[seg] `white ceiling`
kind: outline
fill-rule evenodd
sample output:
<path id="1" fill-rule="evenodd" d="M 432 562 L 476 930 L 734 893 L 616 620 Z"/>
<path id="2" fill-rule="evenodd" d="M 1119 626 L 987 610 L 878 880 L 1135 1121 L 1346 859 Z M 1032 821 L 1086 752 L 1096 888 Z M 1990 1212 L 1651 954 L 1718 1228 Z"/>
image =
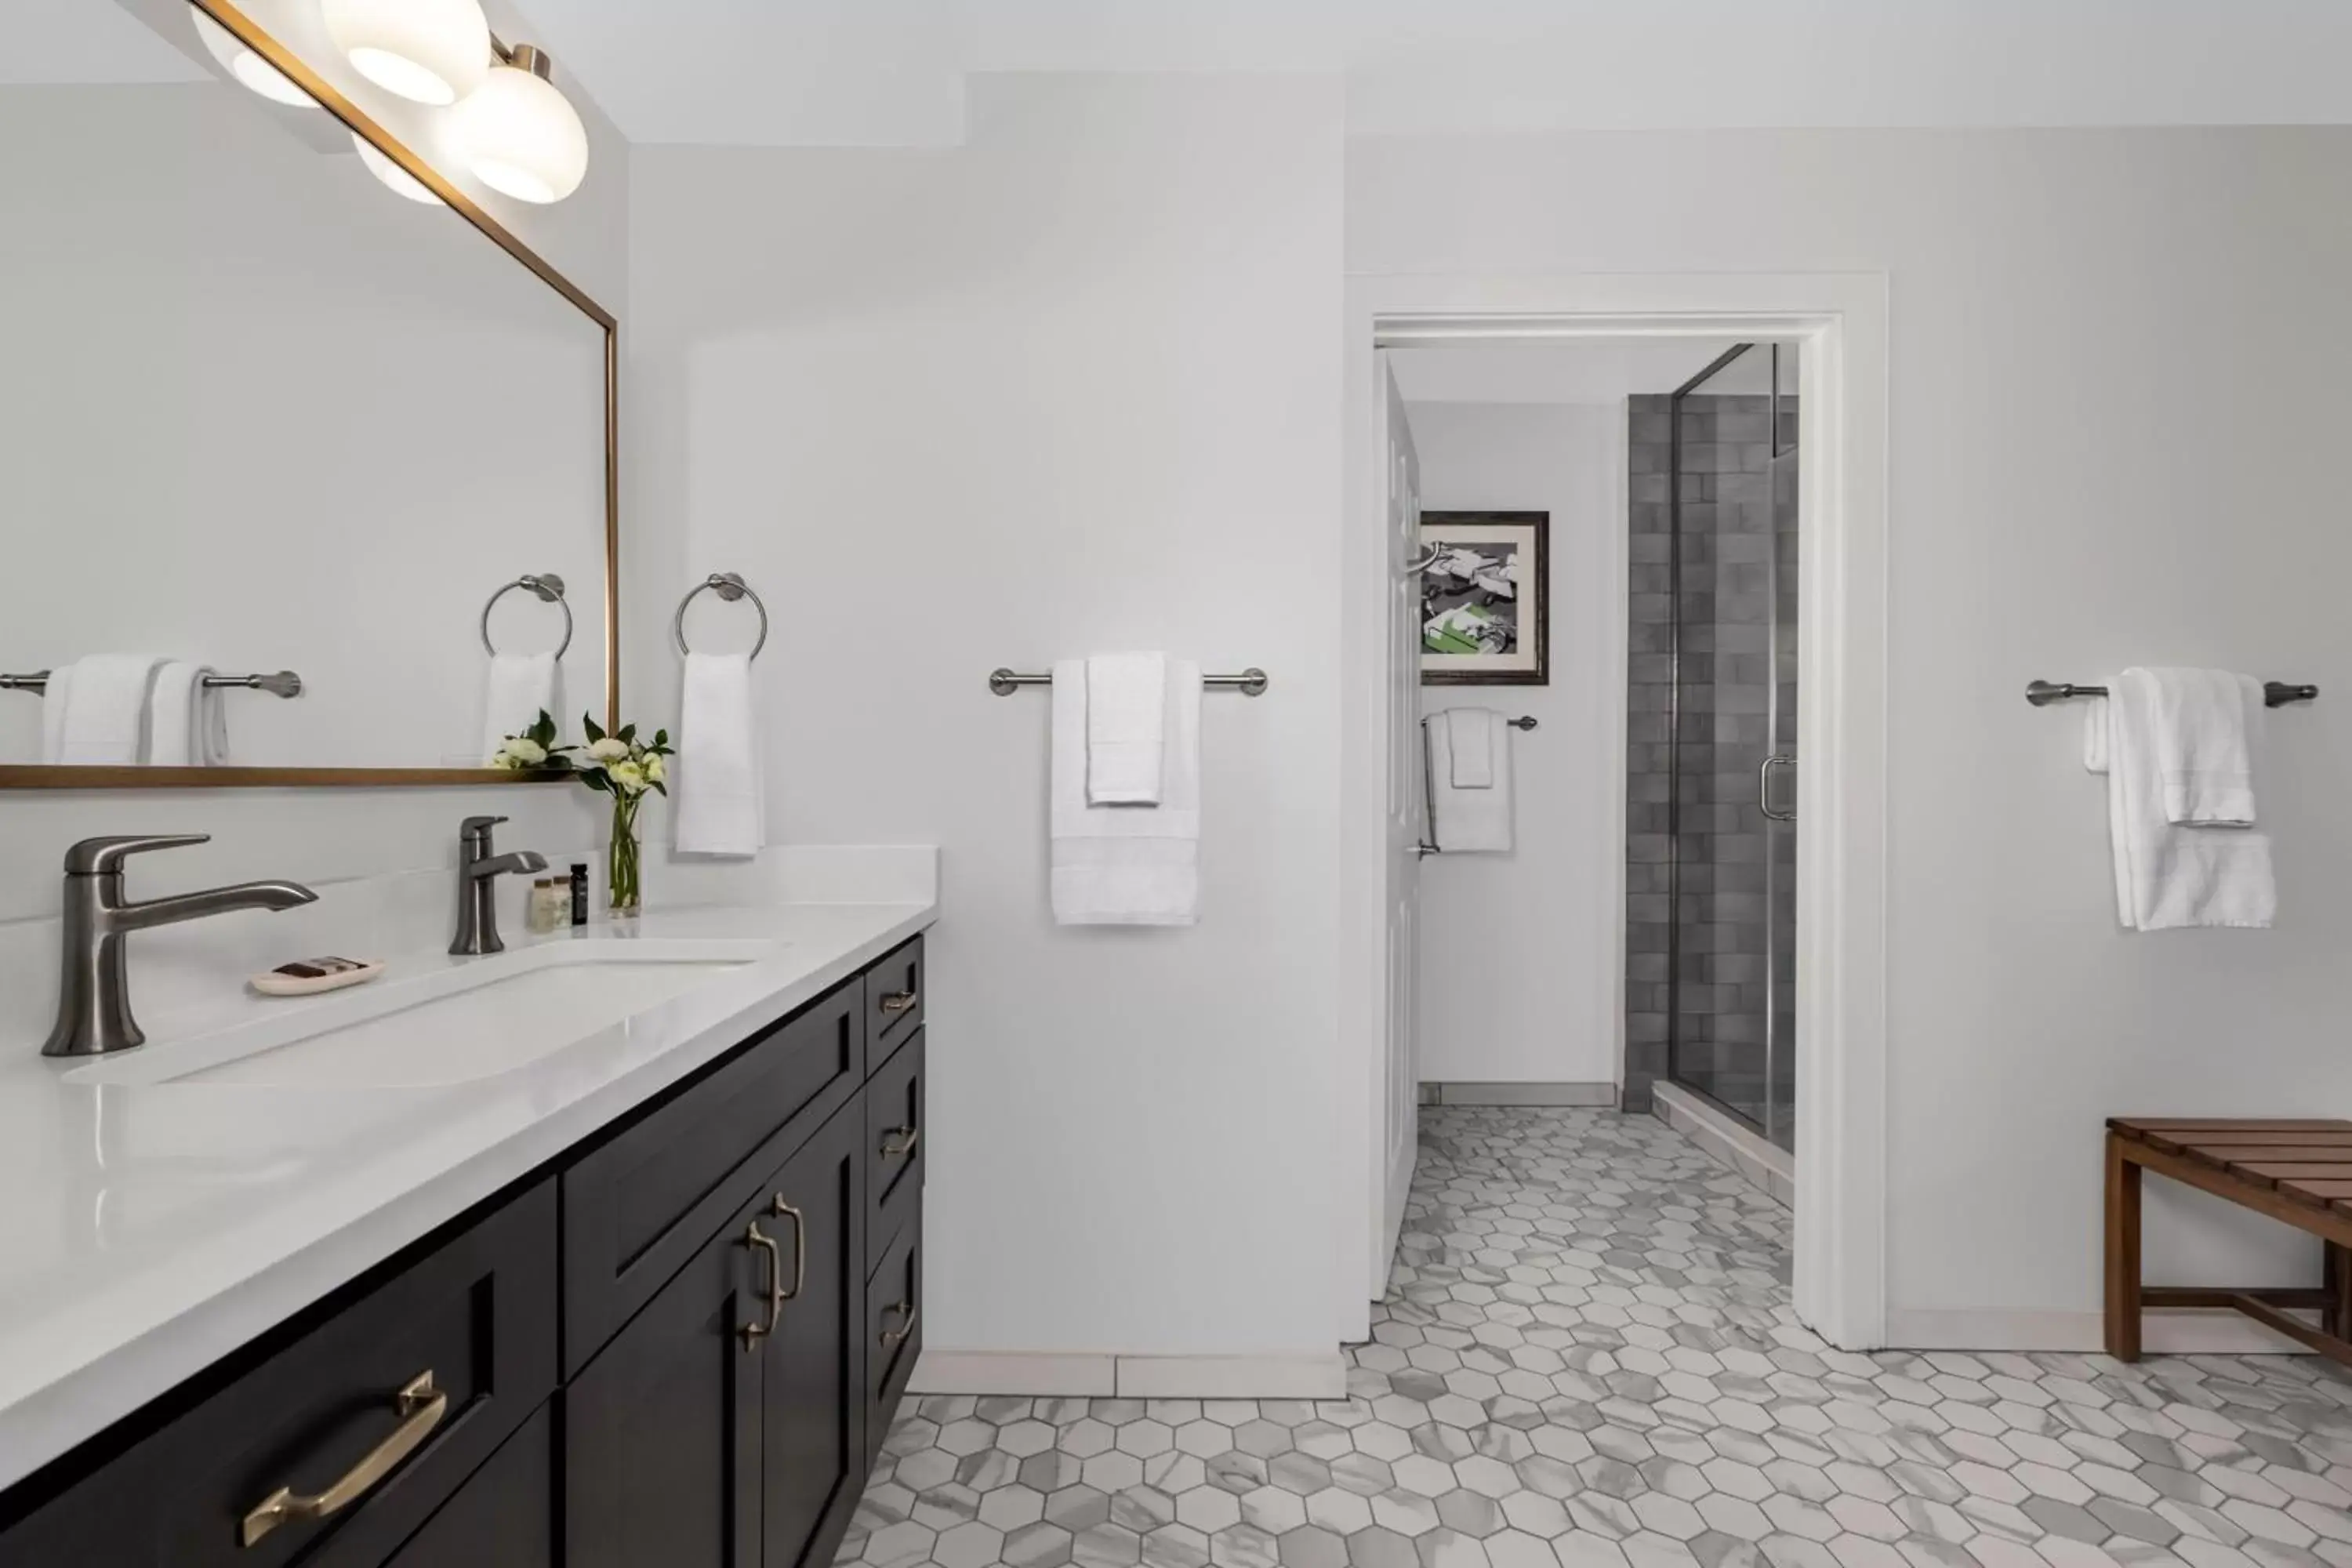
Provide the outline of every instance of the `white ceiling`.
<path id="1" fill-rule="evenodd" d="M 2352 4 L 2335 0 L 520 0 L 559 66 L 575 74 L 632 140 L 652 142 L 939 144 L 961 139 L 966 77 L 1005 71 L 1345 71 L 1351 131 L 1363 134 L 1537 129 L 2352 122 Z"/>
<path id="2" fill-rule="evenodd" d="M 1412 346 L 1391 351 L 1390 362 L 1400 391 L 1408 403 L 1612 404 L 1631 395 L 1672 393 L 1733 346 L 1731 340 L 1637 338 L 1596 338 L 1567 342 L 1534 343 L 1487 342 Z M 1760 356 L 1742 355 L 1741 362 L 1765 363 Z M 1745 390 L 1724 383 L 1712 390 Z"/>

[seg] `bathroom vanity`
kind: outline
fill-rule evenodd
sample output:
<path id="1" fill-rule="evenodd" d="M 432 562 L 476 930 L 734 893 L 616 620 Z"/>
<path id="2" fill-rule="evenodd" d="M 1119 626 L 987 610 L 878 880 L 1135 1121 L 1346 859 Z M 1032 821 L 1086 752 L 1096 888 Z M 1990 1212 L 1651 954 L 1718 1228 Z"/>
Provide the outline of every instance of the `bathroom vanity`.
<path id="1" fill-rule="evenodd" d="M 179 1230 L 134 1215 L 93 1246 L 182 1248 L 184 1301 L 153 1299 L 142 1286 L 175 1271 L 120 1272 L 117 1292 L 42 1301 L 38 1332 L 0 1317 L 0 1564 L 373 1563 L 636 1568 L 654 1563 L 828 1564 L 920 1349 L 927 905 L 769 911 L 770 930 L 743 939 L 744 916 L 709 910 L 646 919 L 641 951 L 727 931 L 708 977 L 612 1027 L 471 1084 L 444 1082 L 428 1047 L 403 1083 L 366 1067 L 369 1040 L 401 1015 L 349 1025 L 334 1068 L 199 1042 L 146 1047 L 52 1079 L 60 1115 L 88 1113 L 125 1145 L 114 1166 L 184 1163 L 215 1188 Z M 279 1138 L 312 1152 L 319 1184 L 303 1181 L 300 1158 L 264 1160 L 223 1181 L 194 1157 L 225 1103 L 257 1126 L 316 1110 L 317 1125 Z M 30 1269 L 79 1273 L 84 1248 L 69 1245 L 0 1270 L 0 1300 L 22 1303 Z M 340 1119 L 356 1077 L 373 1115 L 412 1125 L 426 1157 Z M 470 965 L 502 960 L 457 960 L 409 979 L 426 1006 Z M 209 1339 L 241 1333 L 245 1343 L 174 1376 L 158 1345 L 184 1359 Z M 551 973 L 596 942 L 557 942 L 509 956 Z M 329 1273 L 425 1220 L 421 1233 L 332 1280 Z M 59 1179 L 108 1184 L 123 1179 L 103 1163 Z M 131 1184 L 113 1194 L 126 1209 L 145 1209 L 153 1193 Z M 259 1323 L 289 1292 L 311 1298 L 282 1321 Z M 438 1167 L 407 1191 L 367 1191 Z M 37 1364 L 44 1344 L 72 1360 L 82 1365 Z"/>

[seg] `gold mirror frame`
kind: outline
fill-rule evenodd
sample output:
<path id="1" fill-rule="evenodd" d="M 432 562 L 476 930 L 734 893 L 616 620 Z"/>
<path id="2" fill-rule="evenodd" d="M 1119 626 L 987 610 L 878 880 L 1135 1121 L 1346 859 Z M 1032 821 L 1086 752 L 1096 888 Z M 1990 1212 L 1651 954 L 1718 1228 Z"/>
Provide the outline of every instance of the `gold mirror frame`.
<path id="1" fill-rule="evenodd" d="M 618 622 L 618 373 L 616 318 L 247 16 L 230 0 L 189 0 L 310 96 L 331 115 L 438 196 L 447 206 L 540 279 L 599 327 L 604 333 L 604 666 L 608 730 L 620 727 Z M 173 767 L 0 764 L 0 789 L 65 789 L 291 787 L 417 787 L 561 782 L 572 775 L 562 770 L 513 771 L 487 768 Z"/>

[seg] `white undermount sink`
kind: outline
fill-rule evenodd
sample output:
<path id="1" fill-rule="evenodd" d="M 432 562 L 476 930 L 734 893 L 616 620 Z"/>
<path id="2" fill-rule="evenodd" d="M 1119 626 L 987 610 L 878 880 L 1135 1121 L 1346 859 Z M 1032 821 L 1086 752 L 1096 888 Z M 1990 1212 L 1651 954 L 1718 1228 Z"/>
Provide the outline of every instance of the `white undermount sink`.
<path id="1" fill-rule="evenodd" d="M 655 939 L 550 943 L 449 963 L 282 1005 L 287 1013 L 183 1038 L 156 1037 L 141 1048 L 68 1072 L 68 1082 L 101 1085 L 219 1084 L 316 1088 L 420 1088 L 472 1082 L 515 1070 L 619 1025 L 642 1017 L 703 983 L 779 953 L 782 942 L 727 940 Z"/>

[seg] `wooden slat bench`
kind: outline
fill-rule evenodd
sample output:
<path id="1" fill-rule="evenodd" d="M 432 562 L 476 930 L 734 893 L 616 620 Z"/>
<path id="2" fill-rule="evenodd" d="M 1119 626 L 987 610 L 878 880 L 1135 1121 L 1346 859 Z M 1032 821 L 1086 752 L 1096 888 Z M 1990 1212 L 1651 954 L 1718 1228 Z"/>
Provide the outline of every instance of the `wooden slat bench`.
<path id="1" fill-rule="evenodd" d="M 2107 1124 L 2105 1178 L 2105 1347 L 2110 1355 L 2130 1362 L 2141 1354 L 2142 1311 L 2147 1308 L 2231 1308 L 2347 1366 L 2352 1366 L 2352 1121 L 2315 1119 L 2112 1118 Z M 2322 1241 L 2323 1286 L 2314 1289 L 2151 1287 L 2141 1284 L 2141 1172 L 2169 1177 L 2305 1231 Z M 2318 1309 L 2319 1328 L 2289 1314 L 2289 1309 Z"/>

